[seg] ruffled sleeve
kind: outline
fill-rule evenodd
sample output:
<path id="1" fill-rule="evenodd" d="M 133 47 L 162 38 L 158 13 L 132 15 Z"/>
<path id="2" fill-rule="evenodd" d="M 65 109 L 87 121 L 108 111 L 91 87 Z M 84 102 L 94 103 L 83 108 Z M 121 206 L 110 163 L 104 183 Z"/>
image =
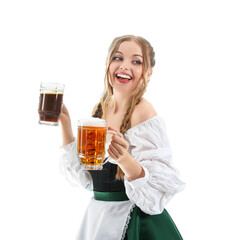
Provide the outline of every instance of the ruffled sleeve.
<path id="1" fill-rule="evenodd" d="M 129 143 L 129 152 L 133 158 L 139 162 L 145 171 L 145 177 L 129 182 L 125 177 L 125 184 L 126 192 L 130 200 L 136 204 L 143 212 L 153 215 L 161 213 L 168 202 L 176 193 L 184 189 L 185 184 L 178 178 L 178 172 L 174 167 L 172 163 L 172 153 L 166 132 L 164 121 L 160 116 L 156 116 L 128 130 L 125 134 L 125 138 Z"/>
<path id="2" fill-rule="evenodd" d="M 75 140 L 75 141 L 65 146 L 60 148 L 60 169 L 62 173 L 66 178 L 71 185 L 84 188 L 92 191 L 93 187 L 92 179 L 90 173 L 87 171 L 81 168 L 80 164 L 80 160 L 77 154 L 77 140 Z"/>

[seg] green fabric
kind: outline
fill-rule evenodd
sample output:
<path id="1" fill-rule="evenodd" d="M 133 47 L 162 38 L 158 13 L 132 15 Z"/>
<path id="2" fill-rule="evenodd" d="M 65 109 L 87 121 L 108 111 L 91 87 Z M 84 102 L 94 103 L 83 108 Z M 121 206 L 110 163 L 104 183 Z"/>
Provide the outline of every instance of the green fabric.
<path id="1" fill-rule="evenodd" d="M 183 240 L 175 224 L 170 216 L 166 210 L 164 210 L 161 214 L 155 215 L 149 215 L 141 211 L 139 207 L 135 207 L 132 212 L 125 239 L 130 240 Z"/>
<path id="2" fill-rule="evenodd" d="M 98 192 L 94 191 L 94 197 L 96 200 L 107 201 L 124 201 L 129 200 L 125 192 Z"/>
<path id="3" fill-rule="evenodd" d="M 165 209 L 161 214 L 155 215 L 150 215 L 143 212 L 139 207 L 135 206 L 130 216 L 131 216 L 130 222 L 129 222 L 125 238 L 125 240 L 183 240 L 175 224 L 170 216 Z M 94 191 L 94 197 L 96 200 L 107 201 L 124 201 L 129 200 L 125 192 L 98 192 Z"/>

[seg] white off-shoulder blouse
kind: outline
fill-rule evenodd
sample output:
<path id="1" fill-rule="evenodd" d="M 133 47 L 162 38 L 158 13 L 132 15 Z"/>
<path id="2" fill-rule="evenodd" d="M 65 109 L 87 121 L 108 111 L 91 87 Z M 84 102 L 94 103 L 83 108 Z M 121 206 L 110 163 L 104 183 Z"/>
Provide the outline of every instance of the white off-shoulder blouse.
<path id="1" fill-rule="evenodd" d="M 164 121 L 161 117 L 157 115 L 145 121 L 126 131 L 124 137 L 129 144 L 129 152 L 134 159 L 139 162 L 144 169 L 145 173 L 144 177 L 129 182 L 127 178 L 124 179 L 125 189 L 126 187 L 126 193 L 130 201 L 139 207 L 144 212 L 151 215 L 162 213 L 169 200 L 178 192 L 184 189 L 185 184 L 178 178 L 178 172 L 172 164 L 172 153 L 167 135 Z M 82 187 L 92 191 L 93 187 L 92 179 L 89 173 L 81 168 L 79 158 L 77 154 L 77 140 L 61 148 L 61 168 L 68 181 L 73 185 Z M 113 159 L 109 159 L 109 161 L 116 164 Z"/>

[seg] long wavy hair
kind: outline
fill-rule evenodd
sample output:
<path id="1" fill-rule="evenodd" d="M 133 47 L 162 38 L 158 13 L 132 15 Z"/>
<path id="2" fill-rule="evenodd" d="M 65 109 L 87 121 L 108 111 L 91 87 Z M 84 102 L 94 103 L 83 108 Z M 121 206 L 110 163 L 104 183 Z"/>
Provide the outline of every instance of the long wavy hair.
<path id="1" fill-rule="evenodd" d="M 145 39 L 141 37 L 132 35 L 123 35 L 125 36 L 118 37 L 114 39 L 110 46 L 106 62 L 106 70 L 104 82 L 105 84 L 104 91 L 102 95 L 99 103 L 93 117 L 97 117 L 106 119 L 106 114 L 108 107 L 113 95 L 113 88 L 110 83 L 109 74 L 109 68 L 113 58 L 121 43 L 128 41 L 134 41 L 140 46 L 142 53 L 143 57 L 142 70 L 142 80 L 141 86 L 136 89 L 136 91 L 130 99 L 128 108 L 125 114 L 120 127 L 120 131 L 123 135 L 130 127 L 130 119 L 133 112 L 134 108 L 140 101 L 147 88 L 148 81 L 146 74 L 149 69 L 154 67 L 155 63 L 155 58 L 154 60 L 155 54 L 153 48 L 149 42 Z M 124 174 L 119 165 L 117 169 L 116 179 L 124 179 Z"/>

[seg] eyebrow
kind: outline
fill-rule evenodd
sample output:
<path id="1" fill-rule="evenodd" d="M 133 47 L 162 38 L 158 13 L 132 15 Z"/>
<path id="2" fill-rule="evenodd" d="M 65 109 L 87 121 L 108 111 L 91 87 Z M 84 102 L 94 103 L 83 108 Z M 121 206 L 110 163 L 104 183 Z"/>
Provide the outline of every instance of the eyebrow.
<path id="1" fill-rule="evenodd" d="M 139 54 L 133 54 L 133 56 L 137 56 L 142 58 L 143 60 L 143 56 Z M 119 51 L 116 51 L 116 53 L 119 53 L 123 55 L 123 53 Z"/>

